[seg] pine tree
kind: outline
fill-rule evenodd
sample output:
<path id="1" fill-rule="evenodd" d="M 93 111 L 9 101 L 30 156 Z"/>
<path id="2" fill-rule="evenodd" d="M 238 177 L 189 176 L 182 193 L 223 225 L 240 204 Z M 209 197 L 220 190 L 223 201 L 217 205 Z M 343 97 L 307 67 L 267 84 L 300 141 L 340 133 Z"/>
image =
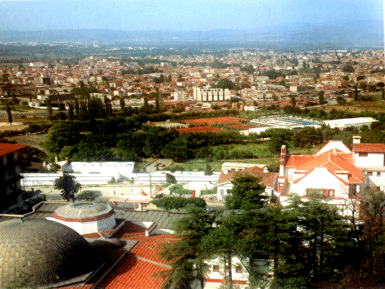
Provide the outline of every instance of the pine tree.
<path id="1" fill-rule="evenodd" d="M 8 121 L 11 125 L 13 121 L 12 116 L 11 109 L 9 105 L 7 103 L 6 108 L 8 119 Z"/>
<path id="2" fill-rule="evenodd" d="M 75 112 L 78 117 L 80 113 L 80 109 L 78 100 L 75 98 L 74 103 L 75 101 Z"/>
<path id="3" fill-rule="evenodd" d="M 227 192 L 228 194 L 225 199 L 225 205 L 226 209 L 233 210 L 239 209 L 248 210 L 260 208 L 265 204 L 268 197 L 263 195 L 265 187 L 259 183 L 261 179 L 248 175 L 239 175 L 234 177 L 233 182 L 232 180 L 233 188 Z"/>
<path id="4" fill-rule="evenodd" d="M 51 120 L 53 115 L 52 110 L 51 100 L 50 96 L 49 96 L 46 101 L 46 106 L 48 114 L 48 119 L 50 119 Z"/>
<path id="5" fill-rule="evenodd" d="M 191 205 L 185 208 L 188 214 L 187 216 L 176 221 L 174 228 L 175 235 L 180 241 L 164 244 L 162 244 L 160 254 L 161 258 L 171 263 L 171 269 L 160 273 L 159 276 L 167 278 L 165 282 L 162 284 L 162 288 L 189 288 L 191 283 L 194 278 L 198 278 L 201 283 L 201 288 L 204 288 L 204 277 L 207 270 L 207 267 L 204 261 L 207 256 L 207 251 L 203 246 L 203 239 L 211 232 L 214 218 L 214 216 L 207 213 L 204 209 Z M 195 269 L 196 274 L 193 273 Z"/>
<path id="6" fill-rule="evenodd" d="M 123 97 L 121 97 L 120 100 L 120 105 L 121 111 L 124 111 L 125 107 L 125 101 Z"/>
<path id="7" fill-rule="evenodd" d="M 72 104 L 73 103 L 69 103 L 68 116 L 69 120 L 73 120 L 74 119 L 74 115 L 73 110 L 74 112 L 74 108 Z"/>

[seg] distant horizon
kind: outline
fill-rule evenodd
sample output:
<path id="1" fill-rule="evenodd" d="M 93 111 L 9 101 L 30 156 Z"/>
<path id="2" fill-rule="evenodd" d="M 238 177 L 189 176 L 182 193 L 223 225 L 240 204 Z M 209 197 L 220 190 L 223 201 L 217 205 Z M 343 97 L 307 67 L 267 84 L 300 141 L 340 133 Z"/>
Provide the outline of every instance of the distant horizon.
<path id="1" fill-rule="evenodd" d="M 0 31 L 36 31 L 59 30 L 89 30 L 102 29 L 120 31 L 145 31 L 204 32 L 218 30 L 252 31 L 270 27 L 299 24 L 322 25 L 335 22 L 364 21 L 383 21 L 383 2 L 376 0 L 325 0 L 321 1 L 309 0 L 242 0 L 236 1 L 224 0 L 220 2 L 213 0 L 186 0 L 179 2 L 167 0 L 131 0 L 127 1 L 119 0 L 93 0 L 89 1 L 71 0 L 0 1 Z"/>
<path id="2" fill-rule="evenodd" d="M 323 26 L 340 23 L 340 24 L 347 23 L 372 22 L 385 22 L 380 19 L 366 19 L 362 20 L 351 20 L 347 21 L 341 20 L 336 20 L 333 22 L 311 23 L 307 22 L 297 22 L 277 23 L 273 25 L 269 25 L 253 28 L 216 28 L 203 30 L 203 29 L 195 29 L 186 30 L 165 28 L 163 29 L 160 28 L 156 29 L 141 29 L 107 28 L 102 27 L 98 28 L 52 28 L 30 29 L 0 29 L 0 31 L 8 31 L 25 32 L 32 31 L 30 32 L 47 31 L 79 30 L 106 30 L 126 32 L 138 32 L 142 31 L 149 32 L 155 32 L 159 31 L 180 33 L 187 32 L 201 32 L 224 31 L 246 31 L 250 32 L 259 31 L 265 29 L 270 29 L 276 27 L 280 27 L 291 26 L 295 24 L 301 26 L 309 25 L 314 26 Z"/>

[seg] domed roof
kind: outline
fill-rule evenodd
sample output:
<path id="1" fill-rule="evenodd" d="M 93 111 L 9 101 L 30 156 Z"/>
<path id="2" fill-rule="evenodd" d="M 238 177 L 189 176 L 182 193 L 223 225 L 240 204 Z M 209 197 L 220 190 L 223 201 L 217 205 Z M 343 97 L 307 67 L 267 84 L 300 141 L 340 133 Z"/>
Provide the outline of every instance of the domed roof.
<path id="1" fill-rule="evenodd" d="M 30 284 L 39 285 L 45 285 L 52 284 L 74 278 L 92 271 L 102 264 L 96 253 L 82 236 L 70 228 L 59 223 L 43 219 L 34 219 L 28 220 L 15 219 L 6 221 L 0 223 L 0 287 L 8 286 L 22 277 L 27 279 Z"/>
<path id="2" fill-rule="evenodd" d="M 114 210 L 110 206 L 106 204 L 90 202 L 79 202 L 77 203 L 73 203 L 58 208 L 54 213 L 54 217 L 62 220 L 69 221 L 73 221 L 90 219 L 99 219 L 104 217 L 108 217 L 114 214 Z"/>

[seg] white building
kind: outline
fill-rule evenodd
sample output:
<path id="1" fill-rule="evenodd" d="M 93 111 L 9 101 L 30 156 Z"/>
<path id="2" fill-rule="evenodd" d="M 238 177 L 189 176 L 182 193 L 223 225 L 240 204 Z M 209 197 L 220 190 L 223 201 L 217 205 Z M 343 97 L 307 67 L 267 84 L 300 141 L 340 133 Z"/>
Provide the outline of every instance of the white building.
<path id="1" fill-rule="evenodd" d="M 188 97 L 187 93 L 183 91 L 178 91 L 174 92 L 174 100 L 179 101 L 186 101 Z"/>
<path id="2" fill-rule="evenodd" d="M 65 172 L 72 172 L 84 174 L 94 174 L 114 176 L 117 180 L 121 176 L 129 176 L 133 173 L 135 162 L 70 162 L 64 169 Z"/>
<path id="3" fill-rule="evenodd" d="M 206 88 L 194 87 L 194 99 L 199 102 L 212 102 L 225 101 L 230 100 L 231 96 L 231 93 L 229 89 L 213 88 Z"/>
<path id="4" fill-rule="evenodd" d="M 328 200 L 328 203 L 340 206 L 345 214 L 351 215 L 353 208 L 357 209 L 362 195 L 364 195 L 366 186 L 373 186 L 381 190 L 385 190 L 385 144 L 364 144 L 360 143 L 360 137 L 354 137 L 353 142 L 353 152 L 341 141 L 330 141 L 313 155 L 289 155 L 286 150 L 286 146 L 282 146 L 281 153 L 280 169 L 278 179 L 278 189 L 276 192 L 279 196 L 281 204 L 286 205 L 291 195 L 296 194 L 305 200 L 311 197 L 317 197 L 323 199 Z"/>
<path id="5" fill-rule="evenodd" d="M 328 120 L 324 121 L 325 125 L 329 125 L 332 128 L 340 128 L 353 127 L 357 127 L 359 128 L 365 125 L 369 126 L 373 123 L 379 121 L 371 117 L 359 117 L 359 118 L 339 119 L 332 120 Z"/>

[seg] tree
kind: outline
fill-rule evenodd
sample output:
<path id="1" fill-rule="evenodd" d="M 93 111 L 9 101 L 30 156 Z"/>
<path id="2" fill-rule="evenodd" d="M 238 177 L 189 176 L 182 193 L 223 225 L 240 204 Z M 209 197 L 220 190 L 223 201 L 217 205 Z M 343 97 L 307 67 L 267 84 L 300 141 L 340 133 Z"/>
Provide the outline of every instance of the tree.
<path id="1" fill-rule="evenodd" d="M 191 152 L 185 139 L 179 138 L 178 138 L 167 144 L 162 148 L 161 153 L 165 158 L 170 158 L 176 161 L 184 161 L 190 158 L 191 156 Z"/>
<path id="2" fill-rule="evenodd" d="M 120 101 L 120 105 L 121 111 L 124 111 L 125 105 L 125 101 L 123 97 L 122 97 L 118 100 Z"/>
<path id="3" fill-rule="evenodd" d="M 292 96 L 290 100 L 290 103 L 292 107 L 295 107 L 296 105 L 296 101 L 294 96 Z"/>
<path id="4" fill-rule="evenodd" d="M 160 199 L 155 199 L 150 202 L 154 204 L 158 207 L 167 210 L 165 211 L 174 210 L 178 210 L 182 209 L 188 206 L 189 205 L 193 205 L 200 208 L 204 208 L 206 207 L 206 203 L 204 199 L 200 198 L 185 198 L 181 197 L 177 196 L 179 197 L 164 197 Z"/>
<path id="5" fill-rule="evenodd" d="M 231 214 L 227 216 L 222 216 L 218 218 L 214 227 L 206 237 L 202 241 L 203 247 L 206 248 L 208 254 L 211 258 L 216 257 L 222 258 L 225 267 L 224 274 L 225 274 L 224 279 L 225 279 L 224 288 L 233 289 L 232 274 L 232 265 L 233 257 L 237 255 L 237 247 L 240 236 L 240 232 L 243 227 L 237 220 L 239 220 L 235 214 Z"/>
<path id="6" fill-rule="evenodd" d="M 155 113 L 159 113 L 159 89 L 157 86 L 156 90 L 156 94 L 155 107 Z"/>
<path id="7" fill-rule="evenodd" d="M 260 178 L 257 178 L 250 175 L 236 175 L 232 182 L 233 188 L 227 192 L 229 193 L 225 198 L 225 205 L 226 209 L 233 210 L 239 209 L 246 210 L 256 209 L 260 208 L 265 204 L 268 197 L 263 195 L 264 193 L 265 186 L 260 184 Z"/>
<path id="8" fill-rule="evenodd" d="M 49 96 L 46 100 L 46 106 L 48 115 L 48 119 L 50 119 L 51 120 L 53 115 L 52 112 L 51 97 Z"/>
<path id="9" fill-rule="evenodd" d="M 12 123 L 12 115 L 10 106 L 7 104 L 6 107 L 7 115 L 8 117 L 8 121 L 11 125 Z"/>
<path id="10" fill-rule="evenodd" d="M 170 174 L 171 173 L 166 173 L 166 182 L 170 184 L 176 184 L 177 182 L 177 181 L 174 175 Z"/>
<path id="11" fill-rule="evenodd" d="M 358 84 L 355 84 L 354 89 L 353 97 L 354 101 L 357 101 L 358 99 Z"/>
<path id="12" fill-rule="evenodd" d="M 75 98 L 74 103 L 75 101 L 75 111 L 77 116 L 79 116 L 80 112 L 80 109 L 78 100 Z"/>
<path id="13" fill-rule="evenodd" d="M 307 248 L 307 253 L 308 258 L 307 263 L 308 269 L 314 280 L 320 280 L 338 278 L 338 274 L 349 265 L 352 257 L 352 249 L 355 245 L 351 235 L 352 230 L 346 218 L 341 215 L 339 209 L 335 206 L 323 202 L 315 197 L 306 202 L 300 200 L 296 200 L 297 204 L 296 209 L 298 213 L 299 221 L 299 225 L 304 235 L 303 241 L 309 244 Z"/>
<path id="14" fill-rule="evenodd" d="M 224 78 L 225 79 L 221 79 L 217 84 L 216 87 L 224 89 L 230 89 L 230 90 L 234 89 L 234 84 L 233 82 L 229 80 Z"/>
<path id="15" fill-rule="evenodd" d="M 346 99 L 340 96 L 337 96 L 336 100 L 338 105 L 342 105 L 341 106 L 346 104 L 348 102 L 345 100 Z"/>
<path id="16" fill-rule="evenodd" d="M 345 65 L 342 69 L 343 72 L 353 73 L 355 70 L 352 65 Z"/>
<path id="17" fill-rule="evenodd" d="M 75 199 L 75 194 L 81 189 L 81 185 L 77 182 L 76 181 L 76 177 L 70 175 L 65 173 L 63 173 L 63 175 L 55 180 L 54 183 L 54 188 L 59 190 L 60 188 L 62 197 L 68 202 L 71 200 L 74 201 Z"/>
<path id="18" fill-rule="evenodd" d="M 206 175 L 212 175 L 213 173 L 213 171 L 210 165 L 208 164 L 207 163 L 204 173 Z"/>
<path id="19" fill-rule="evenodd" d="M 159 254 L 162 259 L 171 263 L 171 270 L 163 271 L 159 275 L 166 278 L 165 282 L 162 284 L 162 288 L 190 288 L 190 283 L 194 278 L 198 278 L 201 283 L 201 288 L 204 288 L 204 278 L 207 268 L 205 261 L 207 255 L 207 251 L 203 246 L 203 240 L 210 232 L 212 228 L 214 217 L 201 208 L 189 205 L 186 209 L 188 215 L 175 222 L 174 229 L 175 235 L 180 241 L 161 244 Z"/>
<path id="20" fill-rule="evenodd" d="M 320 91 L 318 94 L 319 100 L 319 104 L 322 105 L 325 103 L 324 95 L 324 91 Z"/>
<path id="21" fill-rule="evenodd" d="M 74 112 L 73 114 L 74 110 L 74 108 L 72 104 L 73 103 L 69 103 L 68 116 L 69 120 L 73 120 L 74 118 Z"/>
<path id="22" fill-rule="evenodd" d="M 47 151 L 53 154 L 59 154 L 64 146 L 72 146 L 76 144 L 80 141 L 80 136 L 78 127 L 71 121 L 65 122 L 59 121 L 52 126 L 49 130 L 45 141 L 42 143 L 43 147 L 47 149 Z"/>
<path id="23" fill-rule="evenodd" d="M 9 78 L 9 75 L 7 73 L 3 73 L 2 76 L 2 81 L 3 83 L 8 82 Z"/>

